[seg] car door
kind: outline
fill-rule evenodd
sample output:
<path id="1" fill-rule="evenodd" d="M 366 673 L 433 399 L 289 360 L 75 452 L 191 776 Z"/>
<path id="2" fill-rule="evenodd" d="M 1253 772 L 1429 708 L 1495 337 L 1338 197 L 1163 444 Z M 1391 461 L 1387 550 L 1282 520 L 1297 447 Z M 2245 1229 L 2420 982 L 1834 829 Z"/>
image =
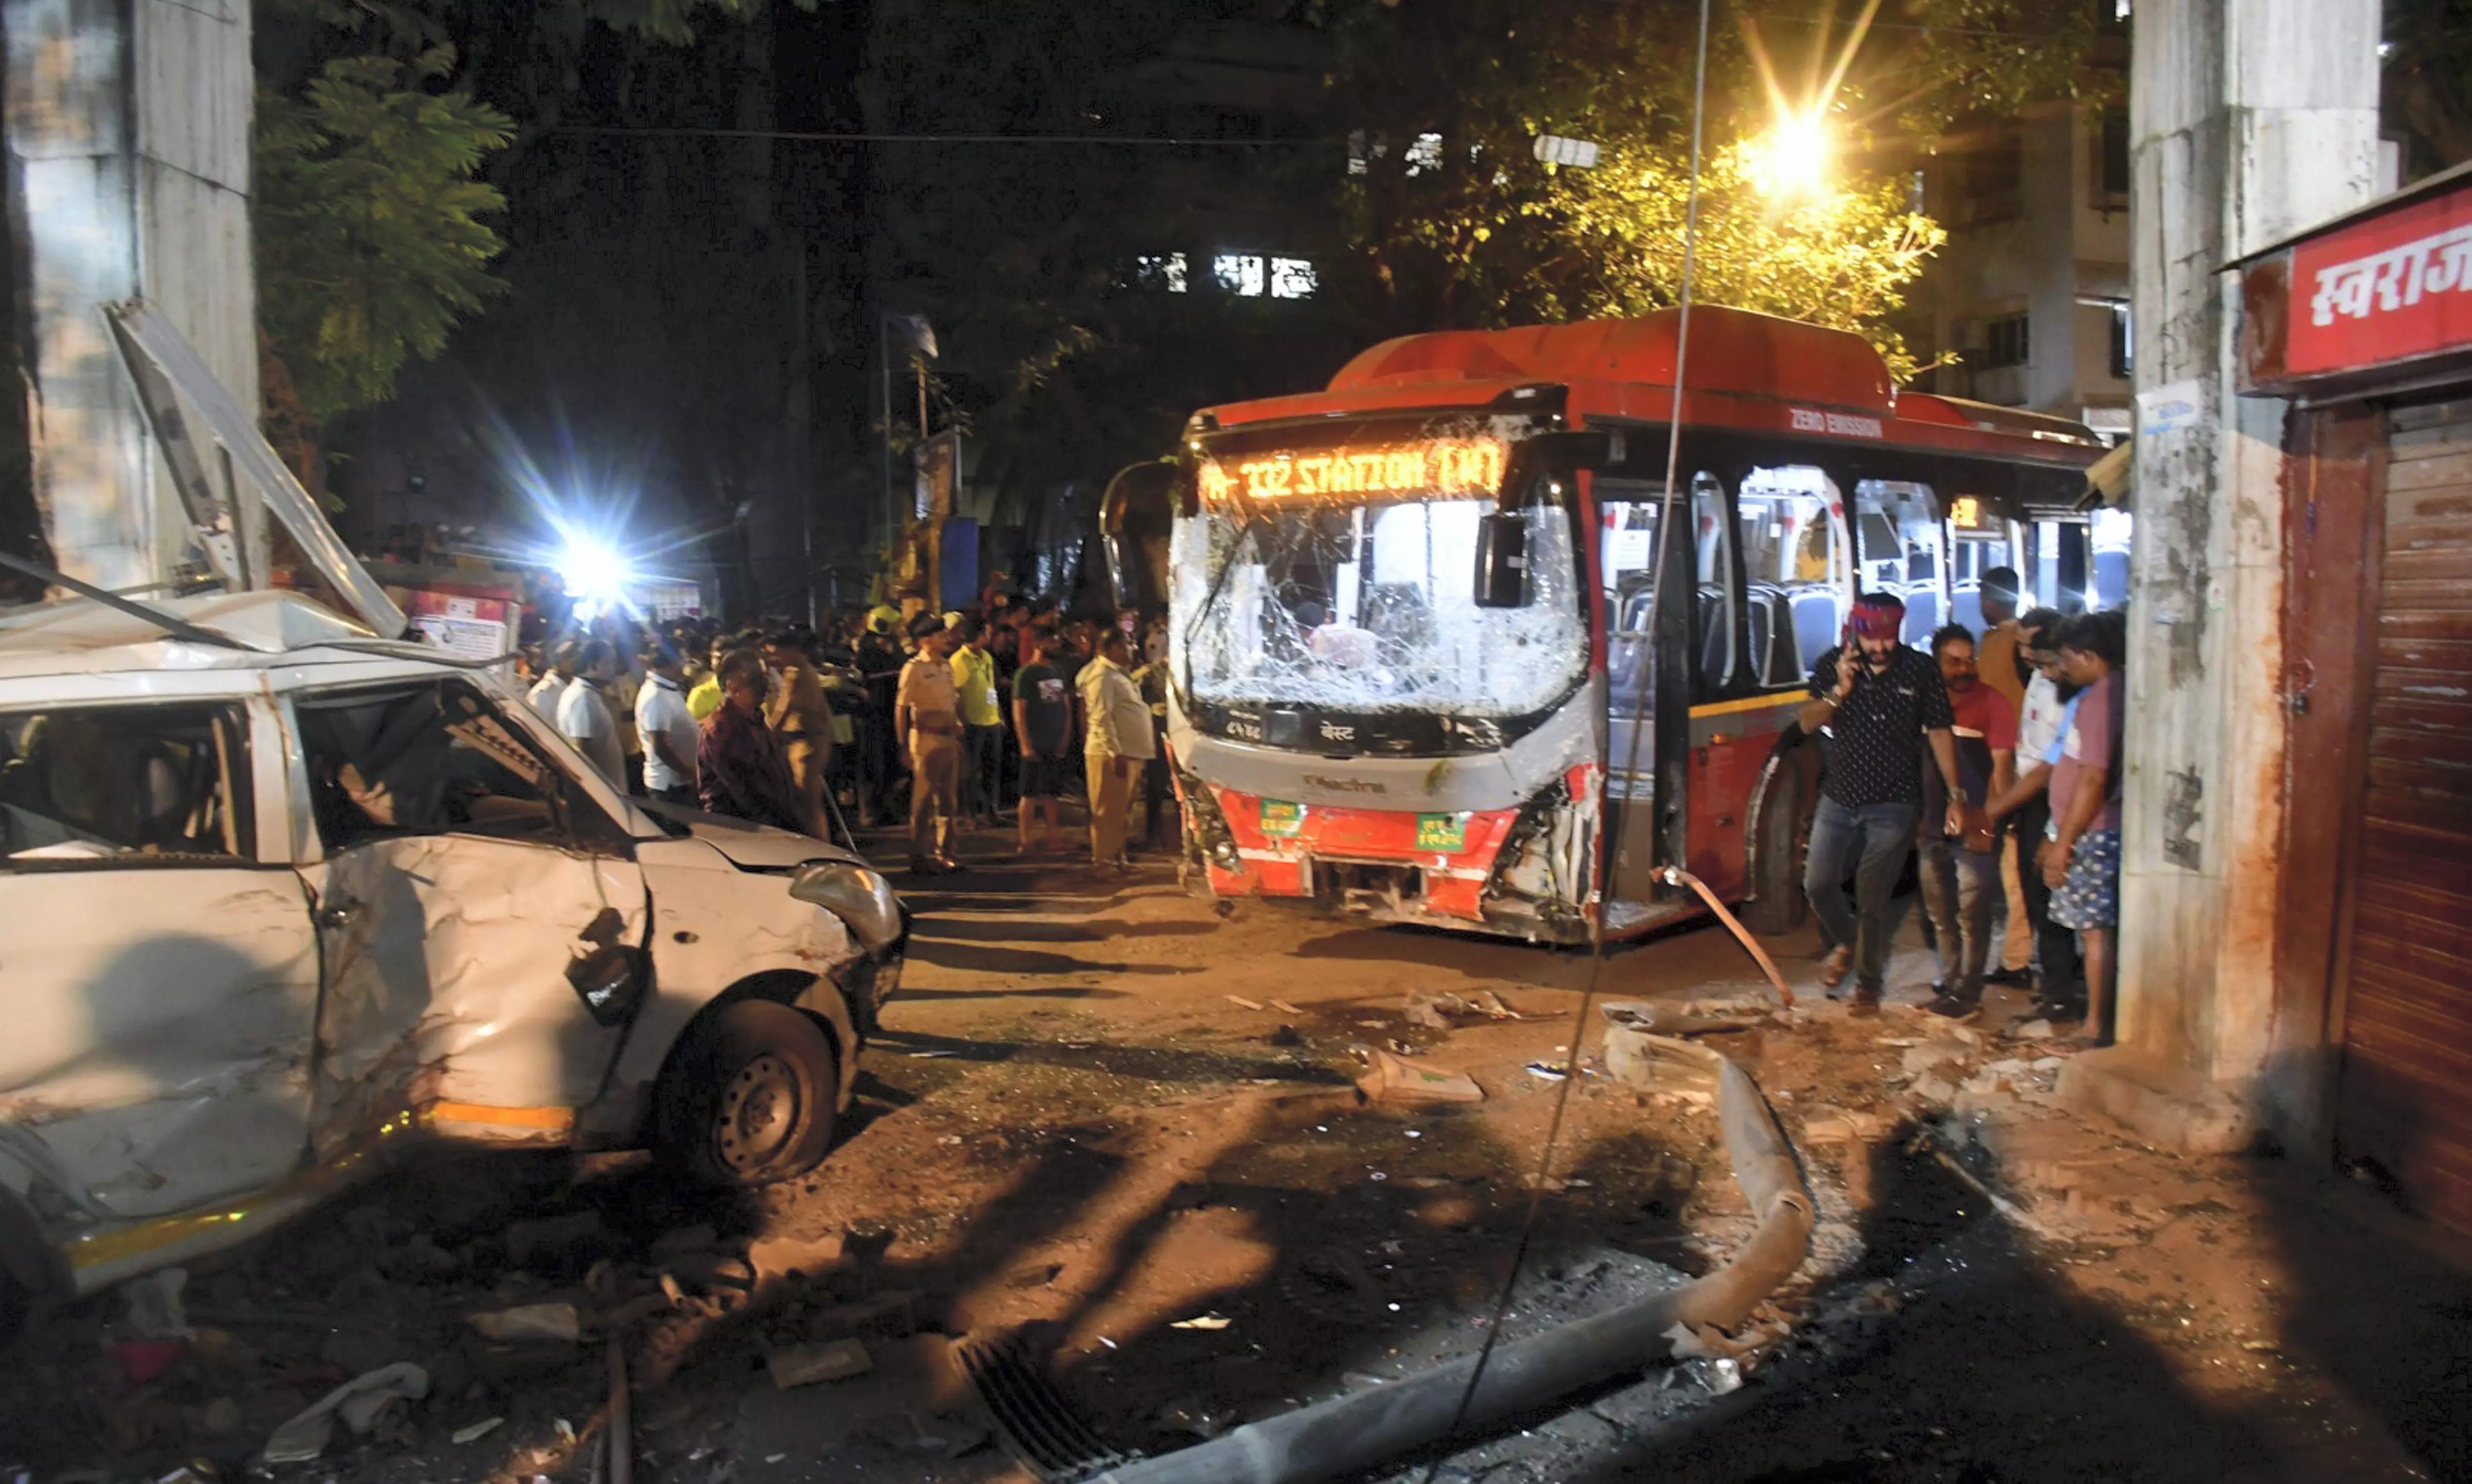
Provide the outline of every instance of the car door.
<path id="1" fill-rule="evenodd" d="M 275 1184 L 299 1166 L 307 1146 L 318 959 L 305 892 L 277 843 L 272 862 L 257 859 L 256 793 L 282 786 L 278 766 L 252 778 L 252 758 L 279 756 L 269 710 L 234 699 L 176 699 L 0 711 L 0 1158 L 14 1156 L 93 1220 L 160 1216 Z M 251 747 L 251 725 L 263 726 L 265 746 Z"/>
<path id="2" fill-rule="evenodd" d="M 643 986 L 648 900 L 630 844 L 571 749 L 536 731 L 495 696 L 461 677 L 295 694 L 289 700 L 322 859 L 305 869 L 323 954 L 316 1142 L 326 1150 L 411 1111 L 452 1133 L 500 1142 L 558 1142 L 572 1131 L 575 1112 L 598 1093 Z"/>

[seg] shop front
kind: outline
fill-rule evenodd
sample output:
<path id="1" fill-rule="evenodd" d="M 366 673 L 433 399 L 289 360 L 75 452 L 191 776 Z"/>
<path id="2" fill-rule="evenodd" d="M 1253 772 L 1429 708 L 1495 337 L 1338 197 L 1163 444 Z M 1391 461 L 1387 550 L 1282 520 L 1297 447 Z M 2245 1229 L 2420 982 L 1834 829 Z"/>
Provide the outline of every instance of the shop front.
<path id="1" fill-rule="evenodd" d="M 2300 1070 L 2312 1142 L 2416 1210 L 2460 1231 L 2472 1231 L 2472 167 L 2435 177 L 2243 262 L 2242 393 L 2290 399 L 2284 430 L 2285 700 L 2291 715 L 2283 789 L 2286 818 L 2276 1013 L 2308 1030 L 2282 1043 L 2315 1047 Z"/>

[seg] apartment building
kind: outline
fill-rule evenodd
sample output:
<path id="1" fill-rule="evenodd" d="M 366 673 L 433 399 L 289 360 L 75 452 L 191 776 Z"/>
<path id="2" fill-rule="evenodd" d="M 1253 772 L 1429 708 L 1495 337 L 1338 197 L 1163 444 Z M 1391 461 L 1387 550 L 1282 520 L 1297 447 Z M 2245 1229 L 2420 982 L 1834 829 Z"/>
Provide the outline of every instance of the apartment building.
<path id="1" fill-rule="evenodd" d="M 1952 353 L 1956 360 L 1928 373 L 1928 389 L 2080 419 L 2110 437 L 2130 430 L 2132 334 L 2129 313 L 2129 130 L 2126 107 L 2057 104 L 2014 118 L 1953 131 L 1916 171 L 1922 207 L 1947 228 L 1948 240 L 1913 298 L 1915 327 L 1928 326 L 1928 348 Z"/>

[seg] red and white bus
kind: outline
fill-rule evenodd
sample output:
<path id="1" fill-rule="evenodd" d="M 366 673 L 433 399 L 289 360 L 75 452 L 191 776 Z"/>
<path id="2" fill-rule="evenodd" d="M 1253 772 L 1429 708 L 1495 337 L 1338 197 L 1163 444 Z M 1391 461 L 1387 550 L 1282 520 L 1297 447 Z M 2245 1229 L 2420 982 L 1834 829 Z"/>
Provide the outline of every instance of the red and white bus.
<path id="1" fill-rule="evenodd" d="M 1364 351 L 1319 392 L 1209 408 L 1192 417 L 1178 458 L 1118 483 L 1169 518 L 1166 579 L 1172 621 L 1169 740 L 1193 857 L 1219 896 L 1303 899 L 1370 917 L 1565 942 L 1633 934 L 1696 909 L 1655 872 L 1678 864 L 1771 931 L 1800 919 L 1799 861 L 1820 762 L 1792 719 L 1815 658 L 1838 640 L 1856 585 L 1903 595 L 1913 643 L 1949 618 L 1980 627 L 1977 577 L 1996 564 L 2041 576 L 2035 597 L 2071 605 L 2092 582 L 2081 472 L 2104 449 L 2079 423 L 1896 389 L 1877 353 L 1859 336 L 1737 310 L 1695 309 L 1682 413 L 1676 516 L 1689 524 L 1654 572 L 1679 316 L 1407 337 Z M 1125 500 L 1114 500 L 1110 530 L 1128 531 Z"/>

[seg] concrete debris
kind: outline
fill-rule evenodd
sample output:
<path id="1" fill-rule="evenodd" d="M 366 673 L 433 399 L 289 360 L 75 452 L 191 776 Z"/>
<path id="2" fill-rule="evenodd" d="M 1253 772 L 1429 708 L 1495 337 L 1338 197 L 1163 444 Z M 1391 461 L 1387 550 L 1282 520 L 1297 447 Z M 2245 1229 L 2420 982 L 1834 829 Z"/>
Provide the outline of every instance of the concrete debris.
<path id="1" fill-rule="evenodd" d="M 1891 1127 L 1890 1119 L 1875 1113 L 1815 1105 L 1804 1118 L 1802 1129 L 1805 1142 L 1827 1143 L 1874 1142 L 1885 1137 Z"/>
<path id="2" fill-rule="evenodd" d="M 467 1323 L 485 1338 L 501 1343 L 538 1341 L 577 1342 L 582 1332 L 579 1312 L 571 1303 L 544 1303 L 467 1315 Z"/>
<path id="3" fill-rule="evenodd" d="M 1368 1069 L 1355 1085 L 1367 1099 L 1379 1102 L 1430 1103 L 1478 1103 L 1486 1099 L 1482 1088 L 1468 1075 L 1380 1049 L 1368 1049 L 1364 1053 Z"/>
<path id="4" fill-rule="evenodd" d="M 188 1275 L 184 1267 L 162 1268 L 122 1284 L 120 1292 L 125 1304 L 124 1328 L 129 1335 L 146 1340 L 188 1340 L 196 1336 L 187 1320 L 182 1297 Z"/>
<path id="5" fill-rule="evenodd" d="M 1714 1101 L 1715 1080 L 1709 1071 L 1706 1051 L 1693 1043 L 1650 1027 L 1674 1024 L 1652 1015 L 1619 1015 L 1615 1012 L 1634 1007 L 1608 1004 L 1603 1054 L 1604 1074 L 1617 1082 L 1658 1093 L 1700 1092 Z"/>
<path id="6" fill-rule="evenodd" d="M 1909 1090 L 1912 1095 L 1926 1105 L 1945 1105 L 1957 1095 L 1958 1087 L 1944 1076 L 1932 1072 L 1916 1078 Z"/>
<path id="7" fill-rule="evenodd" d="M 1403 1016 L 1412 1025 L 1428 1028 L 1449 1030 L 1464 1020 L 1516 1021 L 1523 1018 L 1493 992 L 1486 991 L 1474 996 L 1464 996 L 1455 993 L 1419 991 L 1411 993 L 1406 1000 Z"/>
<path id="8" fill-rule="evenodd" d="M 748 1261 L 728 1254 L 717 1252 L 678 1253 L 664 1263 L 665 1272 L 682 1283 L 711 1292 L 727 1289 L 749 1290 L 755 1286 L 756 1274 Z"/>
<path id="9" fill-rule="evenodd" d="M 262 1453 L 268 1464 L 304 1462 L 317 1458 L 331 1442 L 335 1421 L 340 1418 L 354 1436 L 369 1436 L 388 1424 L 391 1417 L 399 1420 L 402 1404 L 428 1396 L 429 1374 L 417 1365 L 402 1362 L 365 1374 L 330 1392 L 319 1402 L 275 1428 Z"/>
<path id="10" fill-rule="evenodd" d="M 457 1429 L 450 1435 L 453 1445 L 464 1446 L 479 1440 L 501 1426 L 505 1420 L 502 1416 L 493 1416 Z"/>
<path id="11" fill-rule="evenodd" d="M 1173 1323 L 1169 1327 L 1176 1330 L 1211 1331 L 1222 1331 L 1230 1327 L 1232 1321 L 1225 1317 L 1215 1313 L 1207 1313 Z"/>
<path id="12" fill-rule="evenodd" d="M 1304 1013 L 1295 1003 L 1282 1000 L 1273 1000 L 1270 1001 L 1271 1007 L 1286 1014 L 1295 1015 L 1300 1015 Z"/>
<path id="13" fill-rule="evenodd" d="M 2048 1019 L 2034 1019 L 2012 1025 L 2008 1033 L 2012 1039 L 2027 1040 L 2048 1040 L 2053 1038 L 2056 1032 Z"/>
<path id="14" fill-rule="evenodd" d="M 841 1263 L 846 1243 L 844 1234 L 835 1233 L 820 1237 L 771 1237 L 756 1239 L 748 1248 L 748 1259 L 758 1281 L 767 1282 L 795 1275 L 818 1276 Z"/>
<path id="15" fill-rule="evenodd" d="M 857 1339 L 843 1339 L 829 1342 L 805 1344 L 775 1350 L 767 1355 L 767 1369 L 776 1389 L 787 1390 L 830 1380 L 839 1380 L 866 1374 L 874 1367 L 866 1346 Z"/>
<path id="16" fill-rule="evenodd" d="M 1223 997 L 1229 1002 L 1248 1011 L 1262 1011 L 1269 1007 L 1264 1002 L 1230 994 Z"/>
<path id="17" fill-rule="evenodd" d="M 1903 1051 L 1900 1061 L 1901 1070 L 1910 1076 L 1919 1076 L 1954 1060 L 1953 1052 L 1943 1047 L 1925 1044 L 1908 1048 Z"/>

